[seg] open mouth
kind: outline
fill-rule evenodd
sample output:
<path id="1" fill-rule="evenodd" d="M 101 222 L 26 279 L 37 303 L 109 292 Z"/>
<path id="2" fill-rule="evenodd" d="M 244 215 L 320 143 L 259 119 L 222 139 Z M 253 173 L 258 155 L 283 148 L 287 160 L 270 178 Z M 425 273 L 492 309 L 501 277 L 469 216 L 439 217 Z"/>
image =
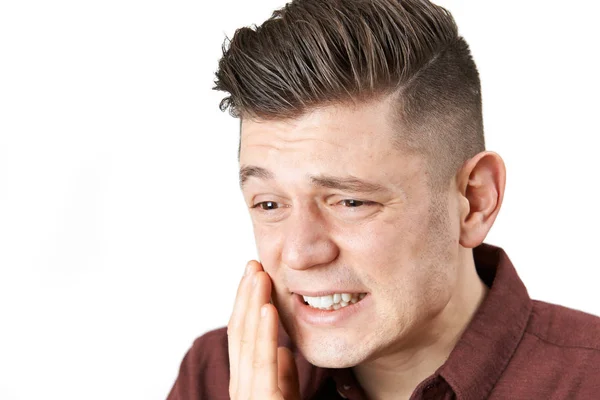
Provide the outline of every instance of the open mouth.
<path id="1" fill-rule="evenodd" d="M 334 311 L 351 305 L 360 302 L 368 293 L 336 293 L 328 295 L 312 297 L 308 296 L 300 296 L 304 299 L 304 304 L 316 309 L 327 311 Z"/>

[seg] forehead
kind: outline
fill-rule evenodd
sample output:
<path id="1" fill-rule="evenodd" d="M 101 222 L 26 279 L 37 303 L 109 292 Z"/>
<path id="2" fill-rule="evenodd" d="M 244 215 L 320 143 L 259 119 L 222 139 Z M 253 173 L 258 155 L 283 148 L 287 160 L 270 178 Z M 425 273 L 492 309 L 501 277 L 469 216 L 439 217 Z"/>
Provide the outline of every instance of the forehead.
<path id="1" fill-rule="evenodd" d="M 391 101 L 386 98 L 352 105 L 339 104 L 316 108 L 294 119 L 257 120 L 243 119 L 241 123 L 240 162 L 245 155 L 249 156 L 261 151 L 260 147 L 274 147 L 284 150 L 296 147 L 299 151 L 302 146 L 310 147 L 312 151 L 320 149 L 324 151 L 349 151 L 361 149 L 361 153 L 367 153 L 371 149 L 376 148 L 380 150 L 392 147 L 392 141 L 397 126 L 390 121 Z"/>
<path id="2" fill-rule="evenodd" d="M 304 176 L 316 175 L 351 176 L 368 179 L 380 179 L 391 178 L 399 172 L 406 173 L 418 166 L 418 162 L 413 155 L 406 154 L 394 145 L 400 128 L 392 119 L 390 100 L 378 100 L 356 105 L 337 105 L 319 108 L 294 119 L 282 120 L 243 120 L 241 125 L 240 158 L 240 166 L 256 166 L 273 171 L 277 177 L 280 172 L 287 171 L 288 175 L 293 171 Z"/>

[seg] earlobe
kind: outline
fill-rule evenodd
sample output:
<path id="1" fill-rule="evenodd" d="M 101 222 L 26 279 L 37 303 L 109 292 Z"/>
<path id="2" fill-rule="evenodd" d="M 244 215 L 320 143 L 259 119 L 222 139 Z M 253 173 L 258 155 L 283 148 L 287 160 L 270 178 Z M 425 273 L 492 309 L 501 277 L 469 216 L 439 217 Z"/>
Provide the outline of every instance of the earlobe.
<path id="1" fill-rule="evenodd" d="M 463 165 L 459 175 L 459 189 L 462 197 L 460 243 L 463 247 L 473 248 L 482 243 L 492 226 L 499 212 L 503 198 L 505 186 L 506 172 L 504 162 L 498 154 L 486 151 L 478 154 Z"/>

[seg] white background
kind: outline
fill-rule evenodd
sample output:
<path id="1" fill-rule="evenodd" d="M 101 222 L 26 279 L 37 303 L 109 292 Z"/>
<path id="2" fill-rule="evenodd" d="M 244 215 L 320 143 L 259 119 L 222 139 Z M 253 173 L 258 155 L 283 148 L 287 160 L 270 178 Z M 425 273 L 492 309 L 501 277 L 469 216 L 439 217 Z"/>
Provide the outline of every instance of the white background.
<path id="1" fill-rule="evenodd" d="M 227 323 L 238 279 L 247 260 L 256 257 L 250 222 L 237 185 L 237 121 L 217 108 L 223 94 L 210 91 L 224 37 L 240 26 L 262 22 L 283 1 L 147 1 L 135 0 L 71 1 L 11 0 L 0 2 L 0 399 L 164 399 L 177 374 L 181 359 L 196 336 Z M 481 71 L 488 148 L 501 153 L 508 167 L 508 181 L 504 207 L 487 241 L 505 248 L 533 297 L 600 315 L 598 244 L 600 219 L 598 151 L 599 38 L 594 1 L 523 1 L 439 0 L 452 11 Z"/>

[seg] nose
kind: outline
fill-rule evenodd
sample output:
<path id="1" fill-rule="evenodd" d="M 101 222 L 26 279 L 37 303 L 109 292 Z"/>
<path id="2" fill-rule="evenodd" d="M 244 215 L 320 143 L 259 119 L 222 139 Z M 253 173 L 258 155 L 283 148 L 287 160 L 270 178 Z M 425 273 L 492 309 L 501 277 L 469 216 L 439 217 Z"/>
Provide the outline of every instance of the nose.
<path id="1" fill-rule="evenodd" d="M 320 210 L 316 207 L 310 207 L 296 207 L 286 220 L 284 242 L 281 255 L 283 264 L 292 269 L 301 270 L 330 263 L 338 257 L 339 249 L 329 234 L 327 224 Z"/>

